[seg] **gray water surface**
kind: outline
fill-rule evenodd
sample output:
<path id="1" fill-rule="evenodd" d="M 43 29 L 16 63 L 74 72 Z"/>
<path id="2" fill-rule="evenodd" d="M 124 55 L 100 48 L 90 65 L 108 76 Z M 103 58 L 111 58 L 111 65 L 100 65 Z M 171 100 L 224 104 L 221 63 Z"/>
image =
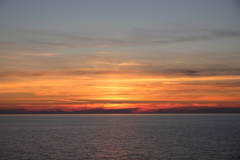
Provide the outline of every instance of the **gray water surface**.
<path id="1" fill-rule="evenodd" d="M 27 160 L 58 159 L 60 160 L 73 159 L 144 159 L 191 160 L 195 160 L 199 159 L 204 160 L 217 160 L 240 159 L 240 114 L 228 114 L 224 115 L 214 114 L 164 114 L 154 115 L 128 114 L 116 115 L 118 114 L 106 115 L 101 115 L 4 115 L 0 116 L 0 159 L 5 160 L 15 159 L 20 160 Z"/>

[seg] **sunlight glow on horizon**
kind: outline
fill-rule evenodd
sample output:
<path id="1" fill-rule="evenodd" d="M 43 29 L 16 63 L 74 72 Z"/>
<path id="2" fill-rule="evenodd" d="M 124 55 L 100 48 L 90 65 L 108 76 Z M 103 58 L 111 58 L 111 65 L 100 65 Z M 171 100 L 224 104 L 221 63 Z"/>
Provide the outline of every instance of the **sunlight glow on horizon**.
<path id="1" fill-rule="evenodd" d="M 111 112 L 115 109 L 124 112 L 138 113 L 143 112 L 160 112 L 161 108 L 166 109 L 184 107 L 189 109 L 219 107 L 240 108 L 240 44 L 240 29 L 239 12 L 236 8 L 237 3 L 219 0 L 190 1 L 186 0 L 160 1 L 156 0 L 150 1 L 110 1 L 106 0 L 96 1 L 80 1 L 74 0 L 70 3 L 66 1 L 33 1 L 25 0 L 15 1 L 1 1 L 0 20 L 0 112 L 8 113 L 8 110 L 17 109 L 12 112 L 32 110 L 42 112 L 46 111 L 53 112 L 79 112 L 83 112 L 85 106 L 86 112 L 102 112 L 105 108 L 110 109 L 105 112 Z"/>

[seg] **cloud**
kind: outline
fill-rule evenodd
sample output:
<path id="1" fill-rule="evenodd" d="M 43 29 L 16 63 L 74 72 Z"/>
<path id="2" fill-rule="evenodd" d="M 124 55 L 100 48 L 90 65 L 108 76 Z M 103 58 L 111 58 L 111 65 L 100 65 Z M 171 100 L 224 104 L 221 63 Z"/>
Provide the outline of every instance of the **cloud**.
<path id="1" fill-rule="evenodd" d="M 17 96 L 17 98 L 22 97 L 20 98 L 24 97 L 27 98 L 25 97 L 29 98 L 32 97 L 36 97 L 35 94 L 28 92 L 13 92 L 1 93 L 0 91 L 0 100 L 9 99 L 7 100 L 11 99 L 15 99 Z"/>
<path id="2" fill-rule="evenodd" d="M 141 65 L 141 63 L 135 62 L 119 63 L 120 68 L 106 68 L 108 67 L 100 68 L 96 67 L 86 68 L 75 68 L 71 69 L 67 68 L 63 69 L 39 70 L 35 69 L 35 71 L 30 70 L 12 69 L 4 69 L 0 70 L 0 77 L 4 78 L 5 77 L 30 77 L 53 76 L 61 75 L 70 76 L 82 76 L 86 75 L 90 76 L 107 75 L 130 75 L 130 74 L 134 75 L 149 76 L 147 75 L 156 76 L 162 76 L 166 77 L 183 76 L 195 77 L 214 76 L 221 76 L 225 75 L 234 76 L 240 76 L 240 68 L 220 65 L 178 65 L 166 66 L 158 65 L 154 64 L 153 66 L 148 66 L 145 64 Z"/>
<path id="3" fill-rule="evenodd" d="M 134 65 L 139 66 L 143 66 L 143 64 L 142 63 L 134 62 L 123 62 L 125 63 L 121 63 L 117 65 L 124 66 L 136 66 Z"/>
<path id="4" fill-rule="evenodd" d="M 3 70 L 5 71 L 0 71 L 0 76 L 1 78 L 16 77 L 39 77 L 43 76 L 50 75 L 50 72 L 42 72 L 38 71 L 34 72 L 26 71 L 9 71 Z"/>
<path id="5" fill-rule="evenodd" d="M 231 37 L 235 37 L 240 35 L 240 33 L 235 31 L 221 31 L 215 30 L 217 31 L 210 31 L 206 34 L 193 35 L 177 37 L 174 38 L 169 40 L 170 41 L 164 41 L 170 43 L 181 42 L 198 41 L 211 40 L 219 38 Z M 161 42 L 160 40 L 159 42 Z M 163 40 L 162 42 L 164 42 Z"/>
<path id="6" fill-rule="evenodd" d="M 22 108 L 16 109 L 0 109 L 0 114 L 124 114 L 129 113 L 127 114 L 134 113 L 240 113 L 240 107 L 236 108 L 224 107 L 219 108 L 207 107 L 193 108 L 187 107 L 189 108 L 169 108 L 154 110 L 150 109 L 134 108 L 113 109 L 103 108 L 94 108 L 88 109 L 90 108 L 85 109 L 81 109 L 72 111 L 65 111 L 60 109 L 56 109 L 50 110 L 52 109 L 47 109 L 43 110 L 43 109 L 38 110 L 20 109 Z"/>
<path id="7" fill-rule="evenodd" d="M 198 77 L 205 76 L 215 76 L 230 75 L 234 75 L 239 76 L 240 74 L 240 68 L 236 67 L 233 67 L 225 65 L 210 65 L 206 64 L 202 65 L 196 65 L 179 65 L 163 66 L 155 67 L 157 66 L 146 68 L 145 67 L 146 72 L 145 70 L 146 73 L 149 72 L 149 74 L 155 75 L 157 76 L 158 75 L 177 76 L 200 76 Z"/>
<path id="8" fill-rule="evenodd" d="M 110 47 L 133 46 L 137 46 L 157 44 L 169 44 L 185 42 L 198 41 L 207 41 L 221 38 L 225 38 L 236 37 L 240 35 L 240 32 L 232 30 L 188 30 L 184 31 L 174 30 L 161 30 L 139 29 L 134 28 L 130 30 L 124 38 L 106 37 L 97 37 L 89 35 L 80 35 L 82 34 L 75 35 L 68 33 L 59 32 L 41 31 L 25 30 L 21 33 L 28 35 L 28 36 L 21 36 L 22 43 L 17 45 L 25 46 L 32 44 L 36 48 L 79 48 L 102 47 Z M 9 46 L 15 43 L 9 42 L 1 42 L 0 46 Z M 29 32 L 31 34 L 29 37 Z M 27 37 L 29 38 L 22 38 Z"/>
<path id="9" fill-rule="evenodd" d="M 32 34 L 31 38 L 26 39 L 27 42 L 33 44 L 44 45 L 49 48 L 80 48 L 99 47 L 119 46 L 125 45 L 124 46 L 130 43 L 124 40 L 104 37 L 95 37 L 88 35 L 89 36 L 77 35 L 72 35 L 74 34 L 60 32 L 36 31 L 31 30 Z"/>
<path id="10" fill-rule="evenodd" d="M 167 44 L 183 42 L 198 41 L 214 40 L 214 39 L 230 37 L 235 37 L 240 36 L 240 32 L 229 30 L 205 30 L 185 31 L 173 31 L 169 30 L 165 31 L 158 31 L 143 29 L 134 29 L 130 32 L 130 36 L 132 40 L 130 43 L 135 44 L 142 44 L 140 45 L 147 44 Z"/>
<path id="11" fill-rule="evenodd" d="M 113 55 L 118 54 L 120 53 L 114 52 L 107 52 L 101 51 L 103 52 L 94 52 L 97 54 L 109 55 Z"/>
<path id="12" fill-rule="evenodd" d="M 240 113 L 240 108 L 230 108 L 226 107 L 222 108 L 212 108 L 205 107 L 201 108 L 176 108 L 164 109 L 160 109 L 155 112 L 156 113 Z"/>
<path id="13" fill-rule="evenodd" d="M 21 54 L 28 56 L 45 56 L 49 57 L 52 56 L 59 55 L 59 53 L 53 53 L 41 52 L 37 53 L 36 51 L 36 53 L 30 52 L 32 53 L 28 52 L 24 52 Z M 21 52 L 20 51 L 20 53 L 21 53 Z"/>
<path id="14" fill-rule="evenodd" d="M 13 45 L 17 45 L 15 43 L 7 42 L 0 42 L 0 46 Z"/>
<path id="15" fill-rule="evenodd" d="M 238 102 L 193 102 L 181 102 L 183 101 L 175 102 L 163 102 L 153 101 L 149 102 L 145 101 L 124 101 L 98 100 L 79 100 L 79 102 L 75 101 L 74 103 L 67 101 L 65 103 L 61 102 L 50 102 L 46 101 L 38 102 L 30 102 L 32 101 L 24 102 L 24 101 L 16 103 L 17 102 L 12 102 L 0 103 L 0 114 L 109 114 L 122 113 L 120 114 L 127 113 L 240 113 L 240 106 Z"/>
<path id="16" fill-rule="evenodd" d="M 45 46 L 48 48 L 73 48 L 75 47 L 71 44 L 65 43 L 59 43 L 54 41 L 56 40 L 42 40 L 44 41 L 32 39 L 31 40 L 27 40 L 28 43 L 33 44 L 37 44 L 42 46 L 40 47 Z"/>

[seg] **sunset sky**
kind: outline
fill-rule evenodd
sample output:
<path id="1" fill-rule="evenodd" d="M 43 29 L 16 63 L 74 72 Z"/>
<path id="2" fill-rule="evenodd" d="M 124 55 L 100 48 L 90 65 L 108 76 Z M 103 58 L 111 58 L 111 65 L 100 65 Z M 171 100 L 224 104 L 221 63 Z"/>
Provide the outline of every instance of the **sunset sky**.
<path id="1" fill-rule="evenodd" d="M 238 0 L 95 0 L 2 0 L 0 4 L 0 113 L 82 113 L 86 112 L 93 113 L 125 113 L 158 112 L 182 109 L 188 110 L 222 108 L 234 108 L 240 109 L 240 4 Z"/>

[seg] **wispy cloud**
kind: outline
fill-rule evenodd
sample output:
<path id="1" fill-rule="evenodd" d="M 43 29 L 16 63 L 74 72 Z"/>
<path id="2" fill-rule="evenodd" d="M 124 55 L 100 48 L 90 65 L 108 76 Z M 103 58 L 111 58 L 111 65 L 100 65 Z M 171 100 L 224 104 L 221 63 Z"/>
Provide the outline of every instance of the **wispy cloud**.
<path id="1" fill-rule="evenodd" d="M 29 70 L 13 69 L 4 69 L 0 70 L 0 77 L 32 77 L 47 76 L 51 75 L 53 76 L 62 75 L 69 76 L 73 75 L 77 76 L 90 75 L 88 76 L 107 75 L 124 75 L 131 74 L 145 76 L 151 75 L 154 76 L 167 76 L 171 77 L 176 76 L 188 76 L 193 77 L 216 76 L 221 76 L 225 75 L 234 76 L 240 76 L 240 68 L 227 66 L 217 65 L 199 65 L 201 66 L 193 65 L 185 65 L 187 66 L 181 65 L 169 66 L 169 67 L 158 65 L 160 66 L 148 66 L 140 63 L 132 62 L 128 62 L 119 64 L 120 68 L 97 68 L 93 67 L 89 68 L 76 68 L 70 69 L 66 68 L 60 69 L 42 70 L 34 69 Z M 134 68 L 129 68 L 129 66 L 134 66 Z M 46 56 L 52 56 L 51 55 L 43 55 Z"/>
<path id="2" fill-rule="evenodd" d="M 136 33 L 133 29 L 133 33 L 130 32 L 130 39 L 126 38 L 127 39 L 114 39 L 99 37 L 101 38 L 95 38 L 78 36 L 74 36 L 67 34 L 57 33 L 52 35 L 60 36 L 63 38 L 76 40 L 75 44 L 79 44 L 71 47 L 91 47 L 96 46 L 100 47 L 119 46 L 135 46 L 142 45 L 163 44 L 167 44 L 184 42 L 199 41 L 207 41 L 216 39 L 221 38 L 236 37 L 240 35 L 240 33 L 236 31 L 226 30 L 218 30 L 198 31 L 191 33 L 186 32 L 185 34 L 177 31 L 176 30 L 174 34 L 169 34 L 172 32 L 170 31 L 166 33 L 162 31 L 150 31 L 146 30 L 142 29 L 144 30 L 137 30 L 137 32 Z M 59 44 L 60 46 L 64 46 L 64 44 Z M 65 45 L 70 47 L 69 45 L 65 44 Z"/>
<path id="3" fill-rule="evenodd" d="M 25 53 L 22 53 L 22 55 L 31 56 L 45 56 L 49 57 L 50 56 L 59 55 L 59 53 L 53 53 L 41 52 L 37 53 L 36 51 L 36 53 L 30 52 L 32 53 L 28 52 L 30 53 L 23 52 Z"/>
<path id="4" fill-rule="evenodd" d="M 8 46 L 11 45 L 9 46 L 13 45 L 17 45 L 15 43 L 7 42 L 0 42 L 0 46 L 6 46 L 6 45 Z"/>
<path id="5" fill-rule="evenodd" d="M 167 44 L 183 42 L 198 41 L 214 40 L 214 39 L 230 37 L 236 37 L 240 35 L 239 31 L 223 30 L 203 30 L 187 31 L 173 31 L 169 30 L 163 31 L 157 31 L 142 29 L 134 29 L 130 32 L 130 36 L 132 40 L 133 41 L 129 41 L 133 44 L 142 44 L 140 45 L 147 44 Z"/>
<path id="6" fill-rule="evenodd" d="M 125 63 L 121 63 L 117 65 L 124 66 L 143 66 L 144 64 L 143 63 L 133 62 L 123 62 Z"/>
<path id="7" fill-rule="evenodd" d="M 22 42 L 23 41 L 30 44 L 40 45 L 41 47 L 45 46 L 47 48 L 78 48 L 101 47 L 110 47 L 133 46 L 137 46 L 157 44 L 171 44 L 183 42 L 200 41 L 207 41 L 222 38 L 238 37 L 240 34 L 238 31 L 230 30 L 191 30 L 187 31 L 171 30 L 160 30 L 138 29 L 135 28 L 125 34 L 125 38 L 101 37 L 94 37 L 90 35 L 86 35 L 84 36 L 80 34 L 74 35 L 69 33 L 57 32 L 41 31 L 27 30 L 21 34 L 26 34 L 31 33 L 31 36 L 28 38 L 22 38 Z M 3 46 L 15 44 L 11 42 L 1 42 L 0 45 Z M 28 45 L 21 42 L 22 43 L 18 45 Z"/>

